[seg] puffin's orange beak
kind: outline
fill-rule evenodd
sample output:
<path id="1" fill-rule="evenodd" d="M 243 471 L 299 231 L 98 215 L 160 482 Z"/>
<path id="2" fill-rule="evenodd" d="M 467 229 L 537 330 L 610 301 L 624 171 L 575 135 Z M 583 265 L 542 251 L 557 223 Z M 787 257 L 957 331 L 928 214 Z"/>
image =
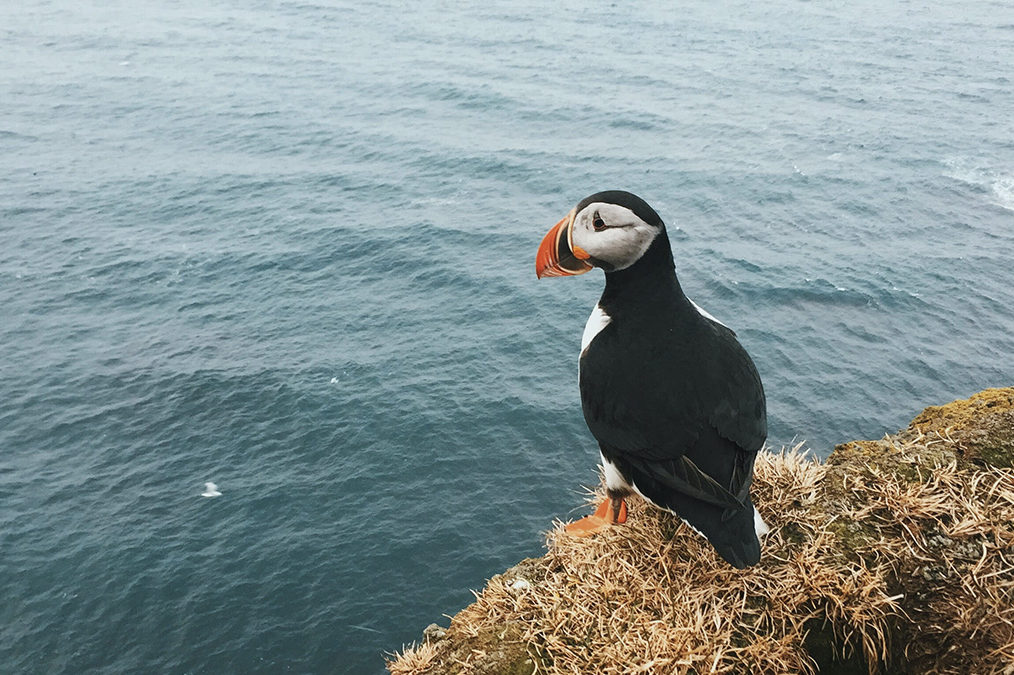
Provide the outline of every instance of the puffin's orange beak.
<path id="1" fill-rule="evenodd" d="M 572 238 L 572 225 L 576 213 L 573 209 L 567 216 L 550 229 L 541 242 L 536 257 L 536 274 L 539 279 L 544 277 L 580 275 L 594 268 L 588 261 L 590 255 L 579 247 L 573 245 Z"/>

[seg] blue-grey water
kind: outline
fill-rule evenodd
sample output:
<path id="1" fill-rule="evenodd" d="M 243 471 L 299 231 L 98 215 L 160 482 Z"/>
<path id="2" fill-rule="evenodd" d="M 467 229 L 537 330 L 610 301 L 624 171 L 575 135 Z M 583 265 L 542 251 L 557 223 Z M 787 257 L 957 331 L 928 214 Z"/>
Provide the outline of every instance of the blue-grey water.
<path id="1" fill-rule="evenodd" d="M 893 433 L 923 407 L 1014 381 L 1014 11 L 1008 1 L 855 2 L 514 3 L 317 3 L 297 0 L 117 2 L 52 0 L 0 6 L 0 673 L 380 672 L 384 653 L 418 638 L 424 626 L 465 606 L 487 577 L 543 548 L 541 532 L 580 511 L 582 487 L 594 483 L 597 452 L 581 418 L 575 366 L 584 321 L 602 287 L 601 275 L 535 281 L 533 256 L 543 233 L 585 195 L 606 188 L 632 189 L 653 204 L 668 224 L 683 285 L 692 299 L 737 330 L 767 385 L 772 446 L 803 440 L 823 456 L 838 442 Z M 223 496 L 202 499 L 203 482 L 216 481 Z"/>

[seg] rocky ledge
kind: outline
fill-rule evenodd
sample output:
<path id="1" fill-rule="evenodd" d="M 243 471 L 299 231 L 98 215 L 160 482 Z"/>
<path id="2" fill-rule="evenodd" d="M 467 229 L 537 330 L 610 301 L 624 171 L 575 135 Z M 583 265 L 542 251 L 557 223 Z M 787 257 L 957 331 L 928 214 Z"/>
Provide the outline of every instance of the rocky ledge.
<path id="1" fill-rule="evenodd" d="M 548 554 L 528 560 L 491 579 L 476 601 L 454 617 L 447 628 L 430 626 L 421 642 L 393 656 L 387 665 L 393 675 L 449 673 L 528 675 L 535 673 L 997 673 L 1014 673 L 1014 388 L 986 390 L 965 400 L 926 409 L 904 431 L 877 441 L 855 441 L 838 446 L 825 463 L 818 462 L 795 449 L 759 455 L 753 492 L 760 513 L 773 529 L 764 541 L 761 564 L 742 572 L 725 565 L 703 541 L 677 519 L 634 502 L 628 524 L 588 539 L 568 537 L 559 523 L 548 535 Z"/>

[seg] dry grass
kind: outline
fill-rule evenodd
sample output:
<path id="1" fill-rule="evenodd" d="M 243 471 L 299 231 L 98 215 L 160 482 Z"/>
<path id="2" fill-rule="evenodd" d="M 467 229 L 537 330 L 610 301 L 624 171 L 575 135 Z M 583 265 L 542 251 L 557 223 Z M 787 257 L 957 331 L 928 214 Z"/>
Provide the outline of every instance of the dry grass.
<path id="1" fill-rule="evenodd" d="M 761 453 L 755 466 L 754 501 L 773 531 L 764 540 L 761 564 L 740 572 L 723 563 L 703 539 L 671 516 L 638 502 L 631 503 L 628 524 L 584 540 L 567 536 L 559 522 L 548 535 L 548 554 L 491 579 L 476 601 L 452 619 L 446 640 L 407 649 L 388 664 L 396 675 L 444 673 L 814 673 L 835 654 L 854 672 L 1010 673 L 1014 647 L 1014 469 L 976 466 L 959 460 L 961 451 L 947 435 L 935 431 L 932 438 L 919 434 L 902 442 L 892 439 L 855 447 L 842 461 L 820 464 L 794 449 L 777 454 Z"/>
<path id="2" fill-rule="evenodd" d="M 433 666 L 437 655 L 437 647 L 427 642 L 418 645 L 414 644 L 403 648 L 402 652 L 393 654 L 389 662 L 389 670 L 392 675 L 411 675 L 415 673 L 426 672 Z"/>

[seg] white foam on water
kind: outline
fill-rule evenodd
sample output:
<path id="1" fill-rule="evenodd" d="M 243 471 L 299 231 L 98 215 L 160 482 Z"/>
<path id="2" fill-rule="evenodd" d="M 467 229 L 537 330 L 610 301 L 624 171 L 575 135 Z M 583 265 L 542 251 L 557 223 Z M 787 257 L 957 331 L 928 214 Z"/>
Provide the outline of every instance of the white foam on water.
<path id="1" fill-rule="evenodd" d="M 1009 211 L 1014 211 L 1014 175 L 1010 174 L 997 174 L 991 185 L 992 191 L 997 200 L 993 203 Z"/>
<path id="2" fill-rule="evenodd" d="M 942 175 L 963 183 L 980 188 L 989 193 L 992 198 L 991 203 L 1007 210 L 1014 211 L 1014 174 L 999 171 L 967 158 L 952 157 L 943 159 L 943 163 L 947 168 Z"/>
<path id="3" fill-rule="evenodd" d="M 943 163 L 946 169 L 943 173 L 944 176 L 966 184 L 982 187 L 985 183 L 984 178 L 985 170 L 967 158 L 951 157 L 943 159 Z"/>

